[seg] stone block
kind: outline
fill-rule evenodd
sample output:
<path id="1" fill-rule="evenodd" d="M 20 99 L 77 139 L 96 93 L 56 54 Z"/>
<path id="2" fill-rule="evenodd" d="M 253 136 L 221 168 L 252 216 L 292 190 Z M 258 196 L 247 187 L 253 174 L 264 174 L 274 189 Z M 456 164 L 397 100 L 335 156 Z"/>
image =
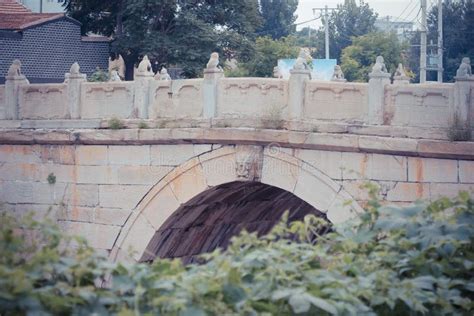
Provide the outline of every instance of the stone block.
<path id="1" fill-rule="evenodd" d="M 343 223 L 356 217 L 357 217 L 357 212 L 360 208 L 350 195 L 344 192 L 339 192 L 339 194 L 335 197 L 333 201 L 329 207 L 326 214 L 329 221 L 334 224 L 338 224 Z"/>
<path id="2" fill-rule="evenodd" d="M 379 180 L 402 181 L 407 181 L 407 159 L 406 157 L 390 155 L 385 155 L 373 154 L 370 161 L 370 167 L 369 178 L 372 180 Z"/>
<path id="3" fill-rule="evenodd" d="M 120 245 L 121 250 L 125 251 L 132 254 L 134 259 L 137 261 L 141 258 L 148 244 L 155 233 L 155 229 L 153 227 L 145 217 L 141 215 L 139 215 L 134 222 L 130 229 L 127 233 L 127 236 L 124 240 L 123 244 Z"/>
<path id="4" fill-rule="evenodd" d="M 173 169 L 173 167 L 165 166 L 120 166 L 117 171 L 118 175 L 118 184 L 132 184 L 153 185 L 159 181 L 167 174 Z"/>
<path id="5" fill-rule="evenodd" d="M 138 185 L 100 185 L 99 188 L 100 207 L 107 208 L 112 208 L 133 209 L 147 192 L 150 188 L 150 186 Z"/>
<path id="6" fill-rule="evenodd" d="M 185 203 L 198 194 L 204 191 L 208 188 L 207 183 L 202 166 L 199 162 L 198 158 L 194 158 L 181 168 L 176 168 L 167 176 L 173 179 L 170 183 L 171 188 L 174 193 L 178 199 L 181 203 Z M 188 169 L 187 165 L 191 165 L 194 166 Z"/>
<path id="7" fill-rule="evenodd" d="M 107 146 L 97 146 L 91 145 L 93 146 L 76 146 L 76 164 L 81 165 L 107 165 L 108 161 L 108 153 Z"/>
<path id="8" fill-rule="evenodd" d="M 305 201 L 310 204 L 318 210 L 322 212 L 326 212 L 340 189 L 340 186 L 329 178 L 315 169 L 314 170 L 308 165 L 303 164 L 298 177 L 298 180 L 295 187 L 294 194 Z"/>
<path id="9" fill-rule="evenodd" d="M 361 151 L 367 151 L 377 153 L 386 153 L 393 154 L 396 152 L 399 154 L 413 154 L 417 152 L 417 140 L 410 139 L 383 137 L 363 136 L 359 136 L 359 147 Z"/>
<path id="10" fill-rule="evenodd" d="M 459 163 L 459 181 L 462 183 L 474 183 L 474 161 L 466 161 L 460 160 Z"/>
<path id="11" fill-rule="evenodd" d="M 66 232 L 71 235 L 77 235 L 85 238 L 91 247 L 99 249 L 112 249 L 114 243 L 120 231 L 120 227 L 116 226 L 104 225 L 91 223 L 77 222 L 64 221 L 59 223 L 61 228 Z"/>
<path id="12" fill-rule="evenodd" d="M 430 187 L 428 183 L 418 183 L 398 182 L 395 187 L 387 192 L 386 199 L 393 202 L 413 202 L 419 200 L 426 200 L 430 199 Z"/>
<path id="13" fill-rule="evenodd" d="M 58 212 L 58 220 L 69 221 L 82 222 L 86 222 L 98 224 L 121 226 L 125 223 L 130 213 L 130 210 L 120 209 L 107 208 L 93 207 L 70 206 L 68 207 L 63 207 L 62 210 Z"/>
<path id="14" fill-rule="evenodd" d="M 97 206 L 99 201 L 99 194 L 98 185 L 88 184 L 79 184 L 71 183 L 73 184 L 68 184 L 65 196 L 64 203 L 69 206 L 87 206 L 91 207 L 93 206 Z"/>
<path id="15" fill-rule="evenodd" d="M 283 160 L 268 155 L 264 155 L 262 174 L 261 181 L 263 183 L 283 189 L 289 192 L 294 192 L 299 176 L 300 170 L 298 163 L 293 164 Z M 289 156 L 295 160 L 296 158 Z"/>
<path id="16" fill-rule="evenodd" d="M 66 187 L 66 183 L 60 183 L 52 184 L 36 182 L 5 181 L 4 181 L 0 182 L 0 201 L 6 203 L 49 204 L 47 205 L 58 204 L 64 199 Z"/>
<path id="17" fill-rule="evenodd" d="M 455 160 L 438 159 L 428 158 L 416 158 L 408 157 L 408 181 L 413 182 L 443 182 L 458 183 L 458 162 Z"/>
<path id="18" fill-rule="evenodd" d="M 75 150 L 74 146 L 64 145 L 65 146 L 49 145 L 38 145 L 33 148 L 39 155 L 42 163 L 50 163 L 71 165 L 75 165 Z"/>
<path id="19" fill-rule="evenodd" d="M 165 187 L 147 204 L 141 214 L 146 217 L 155 230 L 159 230 L 162 225 L 174 211 L 178 209 L 180 205 L 180 203 L 174 194 L 169 186 Z"/>
<path id="20" fill-rule="evenodd" d="M 467 192 L 471 194 L 471 197 L 474 193 L 474 184 L 470 184 L 448 183 L 430 183 L 430 189 L 431 199 L 434 200 L 443 197 L 451 197 L 449 198 L 456 197 L 459 193 L 459 192 L 463 191 Z"/>
<path id="21" fill-rule="evenodd" d="M 21 128 L 32 129 L 93 129 L 100 128 L 100 120 L 81 120 L 66 119 L 62 120 L 21 120 Z"/>
<path id="22" fill-rule="evenodd" d="M 370 169 L 370 160 L 372 156 L 371 154 L 356 153 L 348 152 L 342 152 L 342 176 L 344 180 L 351 179 L 369 179 Z"/>
<path id="23" fill-rule="evenodd" d="M 6 163 L 5 163 L 0 165 L 0 179 L 14 181 L 30 181 L 48 183 L 48 178 L 49 174 L 53 174 L 56 178 L 56 182 L 75 182 L 74 173 L 74 166 L 70 165 L 44 164 Z"/>
<path id="24" fill-rule="evenodd" d="M 296 149 L 295 152 L 295 156 L 301 160 L 311 165 L 327 175 L 333 179 L 342 179 L 342 152 L 322 151 L 314 150 Z"/>
<path id="25" fill-rule="evenodd" d="M 220 150 L 221 156 L 220 154 L 215 156 L 210 154 L 215 157 L 210 157 L 210 155 L 204 155 L 203 161 L 200 160 L 205 179 L 208 186 L 214 186 L 234 181 L 238 179 L 236 171 L 236 157 L 233 149 L 229 151 L 230 152 Z"/>
<path id="26" fill-rule="evenodd" d="M 150 146 L 146 145 L 140 146 L 108 146 L 108 160 L 110 165 L 150 165 Z"/>
<path id="27" fill-rule="evenodd" d="M 42 163 L 40 156 L 38 152 L 38 146 L 20 145 L 0 145 L 0 162 L 23 163 Z"/>
<path id="28" fill-rule="evenodd" d="M 155 145 L 151 146 L 151 165 L 170 166 L 175 166 L 179 165 L 192 158 L 199 155 L 212 149 L 212 145 L 204 145 L 182 144 L 177 145 Z"/>
<path id="29" fill-rule="evenodd" d="M 76 178 L 76 183 L 91 184 L 118 184 L 118 166 L 98 166 L 80 165 L 75 166 Z"/>

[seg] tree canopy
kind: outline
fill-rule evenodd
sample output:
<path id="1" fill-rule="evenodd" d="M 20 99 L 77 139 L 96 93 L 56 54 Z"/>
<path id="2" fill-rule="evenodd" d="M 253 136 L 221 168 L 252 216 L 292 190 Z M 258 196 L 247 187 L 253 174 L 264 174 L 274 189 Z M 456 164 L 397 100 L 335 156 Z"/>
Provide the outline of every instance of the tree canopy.
<path id="1" fill-rule="evenodd" d="M 458 67 L 463 57 L 474 56 L 474 1 L 470 0 L 462 0 L 457 2 L 451 1 L 443 3 L 443 42 L 444 54 L 443 58 L 444 68 L 444 81 L 453 81 Z M 434 5 L 428 16 L 428 42 L 432 41 L 437 44 L 438 11 L 438 7 Z"/>
<path id="2" fill-rule="evenodd" d="M 451 315 L 472 315 L 474 286 L 473 278 L 474 258 L 474 201 L 465 193 L 454 199 L 441 199 L 430 204 L 420 203 L 404 207 L 382 206 L 373 198 L 364 213 L 346 224 L 334 226 L 330 234 L 318 235 L 328 222 L 308 215 L 303 222 L 288 223 L 286 217 L 266 236 L 262 237 L 244 232 L 234 239 L 226 252 L 216 251 L 203 257 L 206 262 L 200 265 L 183 266 L 180 261 L 157 260 L 152 264 L 138 264 L 112 263 L 98 255 L 79 238 L 72 239 L 50 224 L 34 222 L 29 219 L 21 221 L 4 214 L 0 216 L 0 313 L 6 315 L 177 315 Z"/>
<path id="3" fill-rule="evenodd" d="M 194 77 L 201 71 L 212 51 L 217 51 L 228 57 L 236 57 L 244 61 L 249 59 L 253 54 L 253 44 L 256 30 L 261 24 L 258 2 L 254 0 L 233 1 L 229 0 L 197 0 L 193 1 L 175 0 L 102 0 L 66 0 L 66 11 L 73 17 L 83 23 L 83 33 L 92 32 L 109 36 L 113 38 L 112 51 L 122 54 L 127 64 L 127 70 L 131 69 L 141 55 L 147 54 L 157 64 L 178 64 L 183 68 L 185 76 Z"/>
<path id="4" fill-rule="evenodd" d="M 383 56 L 387 69 L 391 74 L 395 71 L 399 63 L 402 62 L 402 45 L 399 41 L 395 33 L 389 33 L 375 32 L 361 36 L 352 38 L 353 44 L 343 49 L 341 59 L 341 66 L 346 78 L 350 81 L 366 81 L 377 56 Z"/>
<path id="5" fill-rule="evenodd" d="M 295 14 L 298 4 L 298 0 L 260 0 L 260 9 L 263 22 L 262 26 L 258 30 L 258 36 L 269 36 L 274 39 L 278 39 L 282 37 L 285 37 L 291 34 L 296 30 L 294 23 L 297 17 Z"/>
<path id="6" fill-rule="evenodd" d="M 364 0 L 360 0 L 358 5 L 355 0 L 345 0 L 344 4 L 337 5 L 337 10 L 333 11 L 329 18 L 330 42 L 330 57 L 340 60 L 342 51 L 346 47 L 352 44 L 353 38 L 375 31 L 375 23 L 377 15 Z"/>

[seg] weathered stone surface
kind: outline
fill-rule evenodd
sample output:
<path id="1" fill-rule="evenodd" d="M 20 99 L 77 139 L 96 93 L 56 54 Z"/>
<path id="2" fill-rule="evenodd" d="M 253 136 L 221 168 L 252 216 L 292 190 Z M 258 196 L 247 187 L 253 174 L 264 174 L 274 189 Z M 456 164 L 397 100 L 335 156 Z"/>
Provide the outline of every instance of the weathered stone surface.
<path id="1" fill-rule="evenodd" d="M 417 141 L 412 139 L 395 138 L 385 137 L 359 136 L 359 147 L 361 151 L 367 151 L 377 153 L 392 153 L 397 152 L 400 154 L 412 154 L 416 153 L 417 149 Z"/>
<path id="2" fill-rule="evenodd" d="M 300 149 L 296 151 L 295 156 L 318 169 L 333 179 L 342 179 L 342 153 L 340 152 L 325 151 L 315 150 L 310 150 Z"/>
<path id="3" fill-rule="evenodd" d="M 91 207 L 72 206 L 66 207 L 66 206 L 61 208 L 61 210 L 57 212 L 58 214 L 57 218 L 60 220 L 67 221 L 84 222 L 108 225 L 123 226 L 130 213 L 130 210 L 109 208 Z"/>
<path id="4" fill-rule="evenodd" d="M 188 160 L 205 152 L 211 151 L 213 145 L 200 145 L 185 144 L 181 145 L 155 145 L 151 146 L 151 165 L 168 166 L 176 166 Z"/>
<path id="5" fill-rule="evenodd" d="M 62 229 L 66 232 L 71 235 L 78 235 L 84 237 L 87 241 L 91 247 L 99 249 L 111 249 L 115 241 L 120 230 L 120 227 L 116 226 L 105 225 L 89 223 L 77 222 L 71 222 L 59 222 Z"/>
<path id="6" fill-rule="evenodd" d="M 169 186 L 162 189 L 158 194 L 154 196 L 152 200 L 147 204 L 141 214 L 146 217 L 155 230 L 158 230 L 168 218 L 180 205 L 180 203 L 173 192 Z"/>
<path id="7" fill-rule="evenodd" d="M 76 154 L 76 164 L 81 165 L 107 165 L 108 161 L 108 151 L 107 146 L 97 146 L 91 145 L 93 146 L 77 146 L 75 154 Z"/>
<path id="8" fill-rule="evenodd" d="M 474 142 L 448 142 L 442 141 L 420 140 L 418 144 L 418 155 L 425 157 L 446 158 L 471 159 L 474 155 Z"/>
<path id="9" fill-rule="evenodd" d="M 67 185 L 64 183 L 57 183 L 53 185 L 47 183 L 35 182 L 5 181 L 0 181 L 0 201 L 8 203 L 48 204 L 49 205 L 54 204 L 58 204 L 63 201 Z"/>
<path id="10" fill-rule="evenodd" d="M 76 178 L 74 182 L 78 183 L 89 184 L 115 184 L 119 183 L 118 166 L 88 166 L 77 165 L 75 168 L 75 174 Z"/>
<path id="11" fill-rule="evenodd" d="M 131 227 L 127 234 L 128 238 L 124 240 L 123 244 L 119 245 L 121 250 L 133 253 L 133 258 L 138 261 L 142 255 L 148 243 L 155 233 L 155 229 L 144 216 L 138 216 Z"/>
<path id="12" fill-rule="evenodd" d="M 100 185 L 99 188 L 100 206 L 106 208 L 114 208 L 133 209 L 150 188 L 150 186 L 138 185 Z"/>
<path id="13" fill-rule="evenodd" d="M 194 167 L 187 168 L 187 166 L 183 166 L 184 168 L 179 167 L 174 170 L 166 177 L 172 179 L 170 182 L 171 189 L 181 203 L 184 203 L 207 188 L 207 184 L 203 169 L 197 157 L 191 160 L 187 164 Z"/>
<path id="14" fill-rule="evenodd" d="M 463 160 L 459 161 L 459 181 L 463 183 L 474 183 L 474 161 L 461 161 Z"/>
<path id="15" fill-rule="evenodd" d="M 406 202 L 413 202 L 417 200 L 426 199 L 430 199 L 430 188 L 429 184 L 425 183 L 418 183 L 398 182 L 393 189 L 389 190 L 386 196 L 387 201 L 401 202 L 399 201 Z"/>
<path id="16" fill-rule="evenodd" d="M 443 197 L 456 197 L 460 191 L 464 191 L 470 194 L 474 194 L 474 184 L 447 183 L 430 183 L 430 192 L 432 200 Z"/>
<path id="17" fill-rule="evenodd" d="M 66 194 L 65 192 L 63 203 L 70 206 L 88 206 L 90 207 L 99 205 L 99 186 L 90 184 L 78 184 L 72 183 L 67 186 Z"/>
<path id="18" fill-rule="evenodd" d="M 47 183 L 48 176 L 52 173 L 56 178 L 56 182 L 75 182 L 74 173 L 74 166 L 70 165 L 44 164 L 11 163 L 0 163 L 0 180 L 21 181 L 34 181 Z"/>
<path id="19" fill-rule="evenodd" d="M 439 159 L 423 158 L 408 158 L 408 180 L 412 182 L 449 182 L 454 183 L 458 182 L 458 164 L 456 160 Z"/>
<path id="20" fill-rule="evenodd" d="M 101 127 L 101 120 L 82 120 L 64 119 L 62 120 L 21 120 L 21 128 L 32 129 L 95 129 Z"/>
<path id="21" fill-rule="evenodd" d="M 134 184 L 151 185 L 156 183 L 160 180 L 174 168 L 167 166 L 120 166 L 117 171 L 118 179 L 118 184 Z"/>
<path id="22" fill-rule="evenodd" d="M 150 146 L 145 145 L 143 146 L 108 146 L 108 160 L 110 165 L 150 165 Z"/>

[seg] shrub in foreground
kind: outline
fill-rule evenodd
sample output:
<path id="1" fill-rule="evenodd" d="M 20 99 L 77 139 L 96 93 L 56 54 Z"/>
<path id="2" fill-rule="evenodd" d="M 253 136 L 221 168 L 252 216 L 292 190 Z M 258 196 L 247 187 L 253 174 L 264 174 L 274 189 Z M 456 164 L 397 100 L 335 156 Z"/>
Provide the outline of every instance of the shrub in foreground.
<path id="1" fill-rule="evenodd" d="M 286 217 L 265 237 L 257 238 L 255 234 L 243 233 L 234 239 L 228 251 L 205 254 L 206 264 L 183 266 L 179 261 L 159 260 L 152 264 L 114 264 L 96 255 L 82 240 L 65 236 L 53 225 L 26 220 L 20 223 L 7 215 L 3 215 L 0 224 L 0 315 L 48 314 L 191 315 L 340 315 L 469 315 L 473 312 L 474 270 L 474 201 L 465 193 L 454 199 L 442 199 L 430 204 L 416 204 L 406 208 L 382 207 L 375 200 L 370 203 L 365 213 L 353 222 L 335 227 L 332 233 L 314 238 L 319 226 L 324 224 L 319 219 L 309 216 L 302 222 L 287 223 Z"/>

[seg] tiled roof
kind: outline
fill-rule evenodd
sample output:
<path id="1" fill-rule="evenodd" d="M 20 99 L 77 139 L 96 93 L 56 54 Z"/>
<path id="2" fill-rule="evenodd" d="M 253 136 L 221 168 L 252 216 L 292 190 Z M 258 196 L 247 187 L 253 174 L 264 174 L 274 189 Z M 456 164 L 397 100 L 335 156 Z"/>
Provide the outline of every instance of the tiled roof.
<path id="1" fill-rule="evenodd" d="M 32 12 L 27 8 L 15 0 L 0 0 L 0 13 L 5 14 L 27 14 Z"/>
<path id="2" fill-rule="evenodd" d="M 36 13 L 19 13 L 13 14 L 9 13 L 5 13 L 0 10 L 0 30 L 22 30 L 31 26 L 64 17 L 64 14 L 50 13 L 42 13 L 44 14 Z"/>

